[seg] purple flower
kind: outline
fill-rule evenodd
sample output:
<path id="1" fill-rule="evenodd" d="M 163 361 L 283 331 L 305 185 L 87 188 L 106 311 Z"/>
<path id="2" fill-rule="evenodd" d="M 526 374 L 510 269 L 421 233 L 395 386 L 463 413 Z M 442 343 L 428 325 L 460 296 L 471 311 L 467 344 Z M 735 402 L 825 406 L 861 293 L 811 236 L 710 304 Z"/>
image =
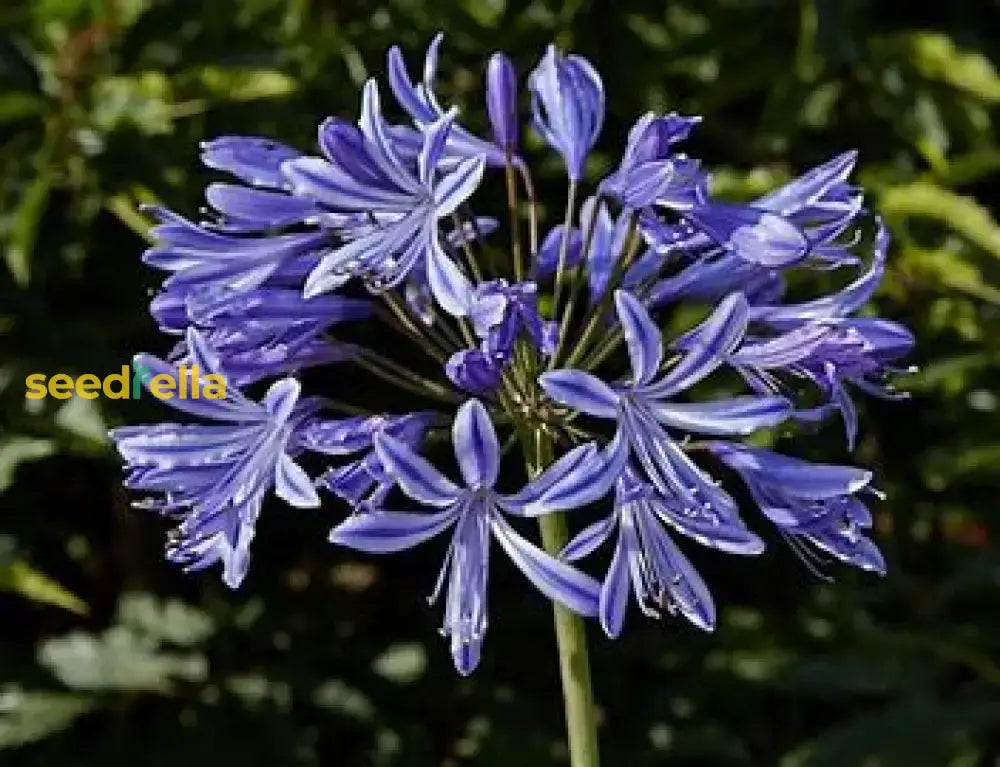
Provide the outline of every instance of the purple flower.
<path id="1" fill-rule="evenodd" d="M 461 160 L 451 171 L 440 176 L 438 170 L 452 126 L 453 113 L 446 114 L 426 128 L 415 170 L 397 152 L 381 114 L 377 86 L 369 80 L 364 91 L 360 130 L 346 121 L 332 118 L 320 127 L 320 143 L 327 158 L 298 158 L 281 166 L 296 193 L 343 213 L 363 213 L 374 220 L 371 230 L 326 253 L 306 280 L 305 293 L 308 298 L 340 286 L 353 277 L 362 277 L 370 289 L 380 291 L 396 286 L 418 265 L 425 268 L 429 287 L 439 305 L 453 316 L 467 314 L 472 291 L 469 282 L 445 251 L 437 221 L 448 217 L 474 192 L 482 177 L 484 162 L 480 156 Z"/>
<path id="2" fill-rule="evenodd" d="M 440 48 L 444 35 L 440 33 L 433 38 L 426 52 L 422 83 L 414 85 L 408 74 L 401 50 L 396 45 L 390 48 L 387 55 L 388 77 L 390 88 L 398 103 L 420 129 L 424 131 L 445 116 L 447 111 L 440 106 L 435 95 L 435 82 Z M 488 165 L 502 167 L 507 163 L 507 149 L 516 150 L 516 112 L 513 125 L 507 120 L 503 133 L 496 133 L 496 144 L 492 144 L 474 136 L 461 126 L 455 125 L 447 136 L 442 158 L 444 165 L 450 165 L 464 159 L 483 158 Z M 516 87 L 516 78 L 511 76 L 507 83 L 508 73 L 499 73 L 500 82 L 496 83 L 492 68 L 487 72 L 487 106 L 495 132 L 494 110 L 499 106 L 497 99 L 508 98 L 512 89 Z M 419 135 L 404 131 L 395 130 L 391 133 L 400 146 L 416 153 L 419 149 Z M 511 113 L 509 104 L 502 109 L 507 116 Z M 511 129 L 514 131 L 512 144 L 508 143 Z M 515 164 L 521 164 L 521 159 L 514 157 Z M 503 88 L 503 92 L 498 92 L 497 87 Z"/>
<path id="3" fill-rule="evenodd" d="M 385 433 L 413 449 L 420 445 L 433 418 L 433 413 L 417 412 L 401 416 L 359 416 L 335 420 L 313 419 L 304 425 L 297 435 L 298 444 L 304 449 L 332 457 L 361 456 L 344 464 L 330 468 L 317 479 L 316 485 L 328 490 L 357 510 L 379 507 L 395 484 L 386 471 L 374 449 L 375 435 Z"/>
<path id="4" fill-rule="evenodd" d="M 677 299 L 715 300 L 737 289 L 742 290 L 751 304 L 774 302 L 784 293 L 781 271 L 791 264 L 766 264 L 747 258 L 736 249 L 724 247 L 688 220 L 672 226 L 663 225 L 648 213 L 643 217 L 644 229 L 663 251 L 684 253 L 688 263 L 678 274 L 659 280 L 648 296 L 649 306 L 658 306 Z M 766 212 L 784 218 L 790 226 L 798 228 L 809 242 L 806 264 L 827 268 L 858 263 L 857 259 L 846 248 L 856 243 L 853 238 L 842 238 L 862 211 L 863 195 L 846 181 L 856 161 L 856 152 L 846 152 L 812 169 L 802 176 L 751 203 L 753 210 Z"/>
<path id="5" fill-rule="evenodd" d="M 155 494 L 139 505 L 181 521 L 170 537 L 167 549 L 168 560 L 184 565 L 187 570 L 198 570 L 221 561 L 224 582 L 233 589 L 243 581 L 249 562 L 249 548 L 265 494 L 273 487 L 280 498 L 297 507 L 316 507 L 320 503 L 311 479 L 294 461 L 296 429 L 316 410 L 313 402 L 299 400 L 300 385 L 295 380 L 286 378 L 273 383 L 260 403 L 249 400 L 231 385 L 222 399 L 174 397 L 166 401 L 177 410 L 216 422 L 208 425 L 166 423 L 118 428 L 110 433 L 126 466 L 126 487 Z M 221 373 L 217 357 L 193 328 L 186 334 L 192 361 L 205 375 Z M 152 377 L 164 373 L 179 381 L 180 370 L 151 355 L 136 356 L 137 369 L 147 367 Z"/>
<path id="6" fill-rule="evenodd" d="M 487 591 L 491 539 L 495 539 L 523 573 L 543 594 L 585 617 L 597 614 L 599 584 L 590 577 L 555 559 L 517 534 L 504 516 L 545 513 L 536 506 L 529 512 L 527 500 L 535 497 L 535 489 L 549 487 L 556 478 L 563 481 L 577 473 L 586 473 L 595 456 L 592 444 L 572 450 L 520 494 L 505 497 L 493 489 L 499 473 L 500 452 L 496 434 L 486 409 L 476 400 L 469 400 L 458 410 L 453 427 L 453 445 L 465 486 L 457 485 L 403 443 L 383 433 L 375 437 L 376 452 L 389 475 L 395 479 L 405 496 L 434 510 L 426 513 L 377 510 L 354 515 L 333 529 L 330 541 L 372 553 L 389 553 L 413 547 L 453 527 L 452 539 L 432 600 L 446 587 L 443 634 L 450 639 L 451 653 L 457 670 L 464 675 L 472 672 L 478 664 L 487 622 Z"/>
<path id="7" fill-rule="evenodd" d="M 614 197 L 625 206 L 634 209 L 646 207 L 655 203 L 675 211 L 688 210 L 701 202 L 706 195 L 707 178 L 696 162 L 682 155 L 672 155 L 673 144 L 683 140 L 700 121 L 701 117 L 684 117 L 673 113 L 660 117 L 648 112 L 631 129 L 624 154 L 617 170 L 602 181 L 599 187 L 601 193 Z"/>
<path id="8" fill-rule="evenodd" d="M 851 467 L 811 463 L 775 453 L 769 450 L 724 442 L 711 444 L 712 453 L 741 476 L 761 511 L 805 558 L 809 553 L 809 544 L 845 562 L 865 570 L 885 574 L 885 562 L 879 550 L 862 532 L 872 526 L 871 512 L 856 496 L 870 487 L 871 472 Z"/>
<path id="9" fill-rule="evenodd" d="M 371 314 L 371 304 L 367 300 L 328 295 L 306 299 L 296 288 L 262 287 L 243 292 L 209 288 L 191 292 L 185 302 L 184 319 L 199 330 L 221 360 L 221 366 L 232 384 L 244 386 L 262 379 L 296 372 L 307 367 L 340 362 L 353 357 L 355 347 L 332 340 L 324 333 L 339 322 L 368 318 Z M 168 358 L 179 365 L 190 361 L 186 341 L 181 341 Z"/>
<path id="10" fill-rule="evenodd" d="M 741 523 L 711 523 L 701 515 L 689 513 L 676 499 L 664 497 L 632 469 L 627 467 L 615 483 L 615 499 L 612 513 L 583 529 L 565 548 L 560 556 L 567 561 L 575 562 L 598 548 L 617 530 L 617 536 L 612 561 L 601 588 L 599 611 L 600 623 L 609 637 L 616 638 L 621 632 L 628 603 L 629 585 L 641 610 L 650 617 L 658 617 L 663 608 L 672 613 L 679 612 L 700 628 L 711 631 L 715 625 L 715 608 L 710 592 L 701 577 L 674 543 L 664 525 L 668 526 L 707 545 L 737 554 L 758 554 L 764 549 L 763 542 Z"/>
<path id="11" fill-rule="evenodd" d="M 556 272 L 562 242 L 566 228 L 563 223 L 551 228 L 544 238 L 539 248 L 535 264 L 537 277 L 548 277 Z M 569 227 L 569 240 L 565 264 L 566 268 L 573 268 L 579 265 L 583 254 L 582 252 L 583 238 L 581 232 L 576 227 Z"/>
<path id="12" fill-rule="evenodd" d="M 332 232 L 316 230 L 261 237 L 213 231 L 195 224 L 163 208 L 154 207 L 149 209 L 161 222 L 150 231 L 157 243 L 143 253 L 143 260 L 147 265 L 172 273 L 162 284 L 168 295 L 161 299 L 158 319 L 167 330 L 182 331 L 185 324 L 175 325 L 177 308 L 184 304 L 189 294 L 207 287 L 246 291 L 268 283 L 301 277 L 318 262 L 321 253 L 329 249 L 334 241 Z"/>
<path id="13" fill-rule="evenodd" d="M 586 59 L 578 55 L 564 55 L 554 45 L 550 45 L 541 61 L 529 76 L 528 85 L 532 97 L 533 126 L 550 146 L 560 153 L 565 162 L 569 179 L 577 182 L 582 178 L 587 155 L 596 142 L 604 122 L 605 102 L 604 90 L 600 76 Z"/>
<path id="14" fill-rule="evenodd" d="M 889 235 L 879 220 L 872 261 L 868 270 L 839 292 L 799 304 L 758 305 L 749 308 L 748 319 L 764 332 L 748 337 L 727 358 L 757 391 L 768 391 L 780 388 L 773 374 L 781 371 L 811 381 L 843 416 L 849 449 L 853 449 L 857 433 L 857 413 L 850 395 L 844 385 L 849 383 L 877 397 L 892 398 L 899 396 L 884 384 L 888 374 L 901 371 L 893 364 L 910 352 L 914 344 L 912 333 L 902 325 L 889 320 L 852 317 L 871 297 L 883 278 Z M 802 413 L 806 419 L 824 415 L 826 408 Z"/>
<path id="15" fill-rule="evenodd" d="M 503 278 L 482 283 L 477 286 L 469 315 L 476 335 L 480 340 L 480 349 L 457 351 L 446 364 L 446 373 L 452 382 L 470 393 L 483 394 L 496 388 L 504 371 L 512 359 L 516 341 L 523 336 L 545 357 L 555 350 L 558 328 L 554 322 L 541 320 L 537 306 L 537 287 L 534 282 L 510 283 Z"/>
<path id="16" fill-rule="evenodd" d="M 539 314 L 537 304 L 537 286 L 534 282 L 510 283 L 503 278 L 482 283 L 477 287 L 470 317 L 476 334 L 483 342 L 483 351 L 506 362 L 512 353 L 516 341 L 523 332 L 542 355 L 548 355 L 554 350 L 557 330 L 555 323 L 543 321 Z"/>
<path id="17" fill-rule="evenodd" d="M 596 418 L 616 421 L 617 434 L 606 450 L 608 462 L 623 468 L 629 454 L 633 454 L 658 492 L 665 497 L 676 498 L 684 508 L 728 524 L 738 517 L 735 502 L 701 469 L 668 431 L 714 435 L 748 434 L 756 430 L 777 425 L 788 417 L 791 408 L 786 398 L 770 396 L 744 396 L 705 403 L 679 403 L 671 399 L 705 378 L 722 364 L 727 354 L 738 345 L 746 329 L 747 305 L 741 294 L 729 295 L 700 327 L 697 342 L 676 364 L 660 377 L 663 348 L 660 332 L 645 309 L 633 296 L 621 290 L 614 293 L 618 317 L 624 332 L 632 367 L 632 380 L 610 386 L 593 375 L 580 370 L 557 370 L 543 374 L 538 380 L 552 399 Z"/>
<path id="18" fill-rule="evenodd" d="M 505 151 L 512 154 L 516 153 L 518 144 L 519 124 L 517 102 L 517 75 L 512 62 L 505 54 L 497 52 L 492 55 L 487 65 L 486 90 L 487 110 L 496 145 Z"/>
<path id="19" fill-rule="evenodd" d="M 449 380 L 461 389 L 472 394 L 480 395 L 492 392 L 500 383 L 506 362 L 480 349 L 468 349 L 455 352 L 446 363 L 445 372 Z"/>

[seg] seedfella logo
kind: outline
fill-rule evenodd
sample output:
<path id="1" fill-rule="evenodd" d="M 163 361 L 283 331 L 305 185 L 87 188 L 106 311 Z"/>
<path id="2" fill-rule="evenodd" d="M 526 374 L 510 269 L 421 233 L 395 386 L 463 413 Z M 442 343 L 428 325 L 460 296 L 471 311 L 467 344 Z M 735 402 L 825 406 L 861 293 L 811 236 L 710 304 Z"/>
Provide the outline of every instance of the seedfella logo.
<path id="1" fill-rule="evenodd" d="M 222 399 L 226 397 L 226 382 L 224 376 L 217 374 L 207 374 L 202 376 L 198 365 L 190 366 L 180 365 L 176 375 L 161 373 L 154 376 L 150 367 L 133 362 L 133 370 L 123 364 L 120 373 L 110 374 L 102 379 L 94 374 L 82 374 L 76 378 L 64 373 L 58 373 L 49 377 L 41 373 L 29 374 L 26 379 L 26 398 L 36 400 L 48 397 L 65 400 L 73 396 L 93 400 L 102 395 L 110 399 L 140 399 L 145 383 L 153 396 L 159 399 Z"/>

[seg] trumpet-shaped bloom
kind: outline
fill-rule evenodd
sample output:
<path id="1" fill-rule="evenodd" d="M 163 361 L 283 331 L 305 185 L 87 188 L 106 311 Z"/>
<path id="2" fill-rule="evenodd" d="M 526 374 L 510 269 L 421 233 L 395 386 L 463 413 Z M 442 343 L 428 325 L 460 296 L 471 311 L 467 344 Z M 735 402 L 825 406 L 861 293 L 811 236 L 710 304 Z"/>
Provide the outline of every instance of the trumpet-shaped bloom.
<path id="1" fill-rule="evenodd" d="M 433 413 L 417 412 L 399 416 L 358 416 L 336 420 L 312 419 L 297 434 L 298 444 L 304 449 L 332 457 L 354 456 L 353 460 L 330 468 L 318 478 L 316 484 L 344 500 L 355 510 L 375 508 L 382 504 L 395 483 L 386 471 L 374 449 L 375 435 L 385 433 L 414 450 L 419 447 L 433 419 Z"/>
<path id="2" fill-rule="evenodd" d="M 684 254 L 686 264 L 678 274 L 659 280 L 647 297 L 647 303 L 653 307 L 684 298 L 695 300 L 716 300 L 735 290 L 743 291 L 751 305 L 772 303 L 784 293 L 783 270 L 797 263 L 765 263 L 758 259 L 747 259 L 737 249 L 721 247 L 716 240 L 686 220 L 667 227 L 648 214 L 644 218 L 644 230 L 660 249 Z M 752 208 L 783 218 L 790 226 L 798 228 L 809 244 L 806 263 L 823 269 L 858 263 L 847 248 L 855 243 L 854 237 L 846 236 L 862 211 L 863 196 L 846 181 L 856 161 L 856 152 L 845 152 L 812 169 L 800 177 L 751 203 Z"/>
<path id="3" fill-rule="evenodd" d="M 631 128 L 623 157 L 618 169 L 601 182 L 599 189 L 602 193 L 615 197 L 626 207 L 636 209 L 658 204 L 676 211 L 687 210 L 702 202 L 706 194 L 707 179 L 697 163 L 683 155 L 672 153 L 673 145 L 687 137 L 692 129 L 701 121 L 701 117 L 685 117 L 673 113 L 660 117 L 648 112 Z"/>
<path id="4" fill-rule="evenodd" d="M 495 134 L 496 143 L 491 143 L 477 137 L 461 126 L 455 125 L 448 135 L 442 157 L 445 166 L 464 159 L 481 158 L 491 166 L 503 167 L 507 161 L 507 150 L 516 151 L 516 101 L 510 102 L 512 90 L 516 85 L 512 64 L 501 54 L 495 54 L 487 70 L 487 109 Z M 421 130 L 425 130 L 449 112 L 440 105 L 435 94 L 435 85 L 440 49 L 444 36 L 440 32 L 432 40 L 426 52 L 421 83 L 415 85 L 408 74 L 402 52 L 398 46 L 392 46 L 387 53 L 388 81 L 393 94 L 401 107 Z M 395 130 L 391 133 L 402 150 L 410 149 L 415 155 L 419 148 L 419 133 Z M 512 158 L 515 164 L 520 164 L 521 160 L 515 154 Z M 502 120 L 499 133 L 497 120 Z"/>
<path id="5" fill-rule="evenodd" d="M 371 314 L 371 304 L 368 300 L 329 295 L 306 299 L 297 288 L 262 287 L 244 292 L 208 289 L 191 293 L 185 302 L 185 318 L 189 325 L 198 329 L 218 356 L 231 384 L 244 386 L 262 379 L 296 372 L 308 367 L 339 362 L 352 358 L 355 352 L 354 346 L 336 341 L 326 335 L 330 327 L 341 322 L 368 318 Z M 170 360 L 180 364 L 190 363 L 188 344 L 182 340 L 171 353 Z"/>
<path id="6" fill-rule="evenodd" d="M 605 94 L 600 76 L 586 59 L 578 55 L 565 55 L 550 45 L 541 61 L 529 75 L 528 86 L 531 92 L 534 127 L 550 146 L 560 153 L 566 165 L 568 176 L 573 182 L 582 179 L 586 158 L 596 142 L 603 125 L 605 109 Z"/>
<path id="7" fill-rule="evenodd" d="M 748 337 L 729 355 L 728 360 L 757 391 L 773 391 L 780 388 L 773 374 L 783 372 L 809 380 L 841 414 L 844 420 L 849 448 L 853 449 L 857 432 L 857 414 L 846 383 L 883 398 L 898 396 L 883 383 L 888 375 L 899 370 L 894 364 L 912 350 L 914 339 L 908 328 L 889 320 L 851 317 L 870 299 L 883 276 L 889 238 L 884 226 L 878 221 L 873 260 L 868 270 L 839 292 L 799 304 L 772 304 L 749 307 L 748 317 L 762 332 Z M 815 414 L 807 410 L 803 417 L 812 418 Z"/>
<path id="8" fill-rule="evenodd" d="M 745 299 L 739 294 L 730 295 L 700 327 L 699 344 L 691 348 L 675 366 L 660 376 L 663 348 L 659 329 L 637 299 L 622 290 L 615 293 L 618 318 L 624 332 L 632 367 L 631 379 L 610 386 L 595 376 L 580 370 L 558 370 L 543 374 L 538 380 L 552 399 L 596 418 L 616 421 L 617 432 L 607 451 L 607 460 L 621 468 L 632 453 L 655 488 L 665 497 L 676 498 L 686 510 L 726 524 L 738 519 L 735 501 L 698 467 L 672 434 L 747 435 L 758 429 L 775 426 L 790 416 L 790 404 L 785 398 L 772 396 L 745 396 L 702 403 L 683 403 L 672 400 L 718 368 L 745 333 L 747 308 Z"/>
<path id="9" fill-rule="evenodd" d="M 452 440 L 464 485 L 457 485 L 402 442 L 384 433 L 375 436 L 376 451 L 385 469 L 410 499 L 433 510 L 427 512 L 375 510 L 354 515 L 333 529 L 330 541 L 372 553 L 388 553 L 412 547 L 452 528 L 452 539 L 432 601 L 446 588 L 443 633 L 448 638 L 456 670 L 468 675 L 478 664 L 487 622 L 487 592 L 491 540 L 495 540 L 534 586 L 545 595 L 581 615 L 590 616 L 597 614 L 599 584 L 593 579 L 554 558 L 520 536 L 505 518 L 505 514 L 525 515 L 528 498 L 535 498 L 535 490 L 576 472 L 586 473 L 595 456 L 591 445 L 575 449 L 520 494 L 505 497 L 494 489 L 499 473 L 499 445 L 491 419 L 479 400 L 470 400 L 459 409 L 453 425 Z"/>
<path id="10" fill-rule="evenodd" d="M 315 409 L 315 402 L 299 401 L 300 387 L 297 381 L 285 378 L 273 383 L 259 404 L 248 399 L 230 385 L 223 399 L 173 397 L 166 401 L 180 411 L 216 422 L 211 424 L 162 424 L 124 427 L 111 431 L 111 437 L 126 464 L 126 486 L 155 494 L 140 505 L 179 520 L 167 548 L 168 559 L 195 571 L 221 561 L 224 582 L 233 589 L 243 581 L 249 562 L 249 548 L 265 495 L 273 488 L 278 496 L 295 507 L 316 507 L 320 503 L 311 479 L 294 461 L 296 432 Z M 187 341 L 193 361 L 205 375 L 222 373 L 215 353 L 194 330 L 188 330 Z M 137 370 L 146 367 L 153 376 L 166 373 L 178 381 L 182 371 L 153 356 L 137 355 Z"/>
<path id="11" fill-rule="evenodd" d="M 560 557 L 574 563 L 591 553 L 617 532 L 612 561 L 602 584 L 599 607 L 600 623 L 609 637 L 617 637 L 622 629 L 631 591 L 641 610 L 650 617 L 659 617 L 660 611 L 679 612 L 700 628 L 711 631 L 715 625 L 715 605 L 710 593 L 702 578 L 675 544 L 665 525 L 708 545 L 738 554 L 755 554 L 764 550 L 763 542 L 742 524 L 710 524 L 703 518 L 689 513 L 674 498 L 666 498 L 628 466 L 616 481 L 612 513 L 585 528 L 566 546 Z"/>
<path id="12" fill-rule="evenodd" d="M 866 570 L 884 574 L 885 562 L 879 550 L 862 532 L 872 525 L 871 512 L 856 496 L 867 489 L 872 479 L 871 472 L 851 467 L 811 463 L 792 458 L 765 449 L 717 441 L 710 446 L 712 453 L 741 476 L 760 510 L 798 550 L 808 553 L 801 545 L 807 543 L 845 562 Z"/>
<path id="13" fill-rule="evenodd" d="M 320 129 L 320 142 L 327 159 L 313 157 L 290 160 L 281 167 L 296 193 L 334 210 L 364 214 L 374 219 L 372 229 L 325 253 L 306 281 L 305 293 L 308 298 L 341 286 L 353 277 L 362 277 L 371 290 L 382 291 L 398 285 L 417 265 L 425 269 L 428 286 L 438 304 L 451 315 L 467 314 L 473 288 L 446 251 L 437 222 L 448 217 L 474 192 L 482 177 L 484 162 L 481 157 L 466 158 L 442 176 L 438 170 L 453 123 L 453 113 L 446 114 L 425 129 L 416 168 L 411 167 L 396 149 L 381 113 L 377 86 L 372 80 L 365 86 L 360 129 L 345 121 L 330 118 Z"/>

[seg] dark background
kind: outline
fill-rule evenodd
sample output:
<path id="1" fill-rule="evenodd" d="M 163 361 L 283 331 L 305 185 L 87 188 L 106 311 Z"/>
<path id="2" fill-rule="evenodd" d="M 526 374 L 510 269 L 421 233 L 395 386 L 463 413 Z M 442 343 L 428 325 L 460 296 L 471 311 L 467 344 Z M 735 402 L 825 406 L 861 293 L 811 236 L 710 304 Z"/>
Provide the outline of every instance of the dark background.
<path id="1" fill-rule="evenodd" d="M 679 621 L 649 622 L 632 613 L 624 639 L 611 643 L 590 630 L 605 764 L 950 767 L 995 765 L 1000 749 L 1000 547 L 995 505 L 1000 484 L 1000 429 L 996 383 L 1000 368 L 1000 229 L 994 219 L 1000 147 L 992 119 L 1000 95 L 998 3 L 733 0 L 606 2 L 211 0 L 6 0 L 0 8 L 0 397 L 0 763 L 14 767 L 62 764 L 210 765 L 221 759 L 244 765 L 543 765 L 564 763 L 560 696 L 548 606 L 497 556 L 484 664 L 470 680 L 457 677 L 436 631 L 440 612 L 425 605 L 441 557 L 440 544 L 384 561 L 357 557 L 325 544 L 326 530 L 344 511 L 331 502 L 321 512 L 268 507 L 259 528 L 251 574 L 241 591 L 229 593 L 212 572 L 187 577 L 162 562 L 164 523 L 129 509 L 105 428 L 167 415 L 151 402 L 24 401 L 25 375 L 116 371 L 136 350 L 166 351 L 145 310 L 159 277 L 139 264 L 146 222 L 134 212 L 137 202 L 159 200 L 196 218 L 209 173 L 197 165 L 197 140 L 232 131 L 268 135 L 308 148 L 323 115 L 356 115 L 360 84 L 384 68 L 383 50 L 398 41 L 417 70 L 432 32 L 447 31 L 439 90 L 474 129 L 482 129 L 481 62 L 495 48 L 507 49 L 524 75 L 552 39 L 589 57 L 604 75 L 609 114 L 593 170 L 607 168 L 633 119 L 646 109 L 691 111 L 707 118 L 687 149 L 714 169 L 719 194 L 745 199 L 846 147 L 861 149 L 860 180 L 896 235 L 877 309 L 912 326 L 920 341 L 909 403 L 864 402 L 857 461 L 875 468 L 888 499 L 877 506 L 877 537 L 891 568 L 885 580 L 830 567 L 835 583 L 817 579 L 781 544 L 754 561 L 691 550 L 721 606 L 718 631 L 706 636 Z M 836 423 L 811 440 L 810 456 L 849 461 Z M 559 211 L 564 193 L 557 161 L 541 163 L 542 189 Z"/>

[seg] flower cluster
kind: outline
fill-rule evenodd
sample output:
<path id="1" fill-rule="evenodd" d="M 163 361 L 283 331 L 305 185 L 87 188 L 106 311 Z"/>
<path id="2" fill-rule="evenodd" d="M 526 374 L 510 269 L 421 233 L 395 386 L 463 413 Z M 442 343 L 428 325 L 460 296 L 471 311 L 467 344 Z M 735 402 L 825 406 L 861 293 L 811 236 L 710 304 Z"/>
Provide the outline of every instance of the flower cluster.
<path id="1" fill-rule="evenodd" d="M 521 150 L 518 73 L 504 53 L 493 54 L 485 69 L 485 109 L 492 137 L 481 138 L 460 124 L 457 108 L 441 104 L 435 86 L 441 36 L 427 51 L 422 81 L 415 85 L 398 48 L 387 54 L 388 87 L 407 122 L 387 121 L 377 80 L 364 85 L 358 121 L 329 117 L 318 128 L 318 152 L 310 155 L 266 138 L 226 136 L 202 144 L 204 165 L 231 177 L 206 189 L 212 219 L 196 223 L 160 207 L 145 263 L 168 274 L 150 309 L 161 329 L 177 339 L 165 359 L 140 354 L 139 362 L 156 372 L 222 374 L 230 385 L 225 399 L 168 401 L 195 422 L 126 426 L 111 433 L 126 466 L 126 485 L 146 495 L 136 504 L 174 519 L 166 556 L 192 570 L 220 563 L 224 582 L 236 588 L 247 572 L 256 522 L 271 491 L 291 507 L 319 507 L 324 493 L 343 515 L 330 534 L 331 543 L 378 554 L 404 550 L 448 531 L 450 539 L 432 600 L 444 600 L 443 630 L 458 672 L 470 673 L 478 663 L 487 626 L 489 564 L 494 540 L 540 593 L 582 616 L 596 617 L 609 637 L 621 633 L 631 596 L 644 614 L 678 613 L 705 631 L 714 628 L 716 612 L 710 590 L 680 548 L 684 539 L 731 554 L 758 555 L 765 542 L 746 522 L 727 484 L 741 482 L 763 518 L 809 563 L 823 555 L 881 574 L 885 561 L 868 536 L 872 473 L 848 466 L 811 463 L 737 440 L 764 431 L 763 445 L 834 416 L 844 422 L 850 449 L 859 431 L 855 392 L 897 398 L 887 381 L 914 341 L 898 323 L 858 314 L 882 280 L 890 237 L 878 218 L 866 214 L 862 192 L 848 181 L 857 157 L 845 152 L 760 199 L 742 205 L 717 200 L 702 165 L 679 149 L 701 118 L 647 113 L 631 129 L 618 166 L 582 197 L 588 157 L 601 134 L 606 104 L 601 77 L 585 58 L 550 47 L 527 79 L 532 127 L 563 160 L 569 184 L 565 218 L 541 234 L 532 176 Z M 406 392 L 423 409 L 392 414 L 301 392 L 307 370 L 345 364 Z M 362 322 L 379 322 L 425 356 L 424 369 L 386 357 L 382 350 L 346 340 Z M 575 535 L 545 549 L 531 542 L 526 519 L 566 513 Z M 471 207 L 477 188 L 494 180 L 508 192 L 507 228 Z M 442 471 L 426 459 L 430 436 L 450 433 L 457 471 Z M 661 326 L 681 303 L 703 309 L 703 321 L 665 339 Z M 786 298 L 786 276 L 795 271 L 797 286 L 843 284 L 815 298 Z M 611 540 L 610 566 L 598 579 L 579 563 Z M 499 489 L 517 472 L 500 470 L 510 449 L 529 468 L 520 488 Z"/>

